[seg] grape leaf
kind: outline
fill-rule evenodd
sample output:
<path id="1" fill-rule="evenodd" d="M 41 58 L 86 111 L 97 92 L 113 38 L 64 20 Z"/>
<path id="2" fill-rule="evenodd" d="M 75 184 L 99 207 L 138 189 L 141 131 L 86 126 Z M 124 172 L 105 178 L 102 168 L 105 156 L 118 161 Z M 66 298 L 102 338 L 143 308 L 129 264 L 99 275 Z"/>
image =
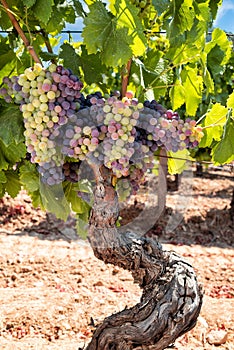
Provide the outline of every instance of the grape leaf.
<path id="1" fill-rule="evenodd" d="M 41 0 L 36 0 L 36 2 L 34 6 L 32 7 L 35 17 L 40 21 L 45 24 L 47 24 L 52 14 L 53 10 L 54 1 L 52 0 L 45 0 L 47 1 Z"/>
<path id="2" fill-rule="evenodd" d="M 218 103 L 215 103 L 207 113 L 204 122 L 204 126 L 207 127 L 204 131 L 204 136 L 201 141 L 200 146 L 201 147 L 207 147 L 211 146 L 213 139 L 217 141 L 219 141 L 221 138 L 223 131 L 223 125 L 224 125 L 226 121 L 226 117 L 228 110 L 227 108 Z"/>
<path id="3" fill-rule="evenodd" d="M 76 227 L 78 235 L 83 239 L 86 239 L 88 234 L 88 230 L 89 224 L 88 225 L 89 219 L 89 208 L 87 208 L 87 210 L 83 212 L 85 213 L 79 214 L 77 216 Z"/>
<path id="4" fill-rule="evenodd" d="M 22 1 L 25 7 L 26 6 L 28 8 L 32 7 L 35 3 L 37 1 L 35 0 L 22 0 Z"/>
<path id="5" fill-rule="evenodd" d="M 189 151 L 186 149 L 182 150 L 180 150 L 176 152 L 172 152 L 172 151 L 167 152 L 168 156 L 169 156 L 168 161 L 168 170 L 169 174 L 173 175 L 174 174 L 179 174 L 183 172 L 186 168 L 187 161 L 191 160 L 191 158 L 189 155 Z"/>
<path id="6" fill-rule="evenodd" d="M 33 192 L 38 191 L 40 187 L 39 184 L 39 175 L 37 170 L 36 169 L 35 164 L 29 163 L 31 162 L 26 162 L 25 164 L 20 167 L 20 180 L 23 186 L 29 193 Z"/>
<path id="7" fill-rule="evenodd" d="M 209 6 L 211 10 L 212 18 L 215 19 L 216 17 L 219 6 L 222 4 L 222 0 L 209 0 Z"/>
<path id="8" fill-rule="evenodd" d="M 67 67 L 71 69 L 73 73 L 79 76 L 80 74 L 79 68 L 80 64 L 80 59 L 75 50 L 70 44 L 66 43 L 64 43 L 61 47 L 61 52 L 59 53 L 59 57 L 63 59 L 64 65 L 66 67 Z"/>
<path id="9" fill-rule="evenodd" d="M 66 198 L 71 205 L 72 210 L 77 213 L 83 213 L 86 208 L 85 202 L 83 201 L 81 197 L 78 196 L 77 191 L 78 191 L 75 185 L 71 183 L 67 183 L 64 188 L 64 193 Z"/>
<path id="10" fill-rule="evenodd" d="M 224 132 L 221 141 L 217 143 L 217 145 L 212 148 L 212 152 L 211 153 L 212 157 L 212 161 L 217 164 L 223 164 L 228 163 L 234 160 L 234 120 L 230 117 L 229 117 L 226 124 L 224 128 Z"/>
<path id="11" fill-rule="evenodd" d="M 225 70 L 225 69 L 224 65 L 227 63 L 231 56 L 232 49 L 231 48 L 231 44 L 228 39 L 226 33 L 222 30 L 218 28 L 215 28 L 212 33 L 212 40 L 206 44 L 205 51 L 207 54 L 207 64 L 208 68 L 212 75 L 213 76 L 215 76 L 219 74 Z"/>
<path id="12" fill-rule="evenodd" d="M 10 62 L 14 60 L 16 56 L 14 52 L 11 48 L 7 43 L 7 38 L 2 38 L 4 37 L 0 36 L 0 53 L 1 51 L 0 60 L 0 70 L 2 70 L 4 66 L 8 64 Z"/>
<path id="13" fill-rule="evenodd" d="M 171 2 L 170 0 L 162 0 L 160 1 L 156 0 L 152 0 L 152 4 L 155 8 L 159 16 L 164 12 L 169 10 L 171 7 L 172 9 Z"/>
<path id="14" fill-rule="evenodd" d="M 185 102 L 185 96 L 186 94 L 184 86 L 183 86 L 179 80 L 178 78 L 175 82 L 174 86 L 170 89 L 170 96 L 172 104 L 173 111 L 174 110 L 175 110 L 182 106 Z"/>
<path id="15" fill-rule="evenodd" d="M 9 165 L 8 161 L 6 160 L 5 156 L 1 147 L 1 143 L 0 146 L 0 170 L 7 170 Z"/>
<path id="16" fill-rule="evenodd" d="M 81 67 L 82 67 L 85 82 L 88 84 L 97 83 L 97 84 L 103 81 L 103 75 L 106 71 L 106 66 L 102 64 L 99 53 L 95 54 L 88 54 L 85 46 L 83 44 L 81 47 L 82 52 L 80 57 L 79 58 Z"/>
<path id="17" fill-rule="evenodd" d="M 0 169 L 7 170 L 9 166 L 15 165 L 15 164 L 25 157 L 26 153 L 26 147 L 24 143 L 21 143 L 17 145 L 13 143 L 6 147 L 0 138 Z"/>
<path id="18" fill-rule="evenodd" d="M 203 148 L 210 147 L 213 141 L 213 135 L 212 130 L 208 128 L 209 129 L 203 129 L 203 133 L 204 135 L 201 140 L 199 144 L 199 148 Z M 220 128 L 220 131 L 217 131 L 217 135 L 216 137 L 222 133 L 222 128 Z"/>
<path id="19" fill-rule="evenodd" d="M 133 42 L 130 46 L 134 55 L 136 56 L 140 56 L 144 54 L 146 49 L 146 43 L 147 45 L 146 39 L 144 33 L 144 28 L 141 21 L 138 16 L 139 9 L 130 2 L 132 1 L 124 0 L 110 0 L 110 9 L 113 15 L 117 17 L 117 27 L 124 27 L 128 28 L 128 36 L 132 37 Z"/>
<path id="20" fill-rule="evenodd" d="M 24 141 L 24 136 L 23 134 L 24 130 L 22 114 L 20 111 L 18 106 L 1 107 L 0 105 L 0 138 L 4 143 L 7 147 L 8 146 L 12 143 L 14 143 L 19 144 L 19 143 Z"/>
<path id="21" fill-rule="evenodd" d="M 232 108 L 234 111 L 234 92 L 232 92 L 229 96 L 227 100 L 227 106 L 228 108 Z"/>
<path id="22" fill-rule="evenodd" d="M 209 111 L 207 112 L 206 117 L 204 122 L 204 126 L 206 126 L 206 127 L 214 124 L 217 125 L 223 126 L 225 123 L 228 110 L 227 108 L 219 103 L 215 103 Z"/>
<path id="23" fill-rule="evenodd" d="M 85 12 L 81 3 L 79 0 L 73 0 L 74 5 L 76 12 L 78 16 L 83 17 L 85 16 Z"/>
<path id="24" fill-rule="evenodd" d="M 4 30 L 6 30 L 12 27 L 12 24 L 10 20 L 8 15 L 7 15 L 6 11 L 2 11 L 4 10 L 0 11 L 0 18 L 1 28 Z"/>
<path id="25" fill-rule="evenodd" d="M 2 171 L 0 171 L 0 183 L 6 183 L 7 181 L 7 179 L 5 173 Z"/>
<path id="26" fill-rule="evenodd" d="M 56 54 L 42 51 L 40 52 L 40 56 L 43 60 L 44 61 L 50 61 L 54 59 L 57 59 L 58 57 L 58 55 Z"/>
<path id="27" fill-rule="evenodd" d="M 4 187 L 5 187 L 5 191 L 13 198 L 15 198 L 21 189 L 21 185 L 20 181 L 19 176 L 15 171 L 6 171 L 5 173 L 7 180 Z"/>
<path id="28" fill-rule="evenodd" d="M 5 192 L 5 185 L 4 185 L 7 181 L 7 179 L 5 173 L 2 171 L 0 171 L 0 198 L 4 196 Z"/>
<path id="29" fill-rule="evenodd" d="M 46 32 L 49 33 L 53 33 L 53 35 L 58 34 L 59 34 L 61 30 L 65 28 L 66 24 L 66 20 L 64 16 L 64 8 L 62 7 L 55 7 L 54 5 L 53 10 L 53 14 L 46 25 Z"/>
<path id="30" fill-rule="evenodd" d="M 201 76 L 199 75 L 196 67 L 187 65 L 187 67 L 186 65 L 181 73 L 181 76 L 184 89 L 186 91 L 185 98 L 186 109 L 186 113 L 191 116 L 195 116 L 198 106 L 201 101 L 202 96 L 203 80 Z"/>
<path id="31" fill-rule="evenodd" d="M 174 37 L 178 36 L 178 34 L 180 34 L 186 31 L 190 31 L 193 25 L 194 21 L 195 13 L 193 5 L 193 0 L 176 0 L 178 1 L 173 0 L 173 13 L 172 18 L 169 25 L 169 36 Z"/>
<path id="32" fill-rule="evenodd" d="M 108 66 L 112 66 L 125 65 L 132 55 L 132 51 L 129 46 L 133 43 L 132 37 L 128 36 L 128 29 L 124 27 L 119 29 L 117 26 L 117 20 L 111 13 L 107 11 L 103 3 L 99 2 L 95 2 L 90 7 L 90 11 L 84 21 L 85 26 L 82 33 L 87 50 L 89 54 L 93 54 L 100 51 L 100 55 L 103 63 Z"/>
<path id="33" fill-rule="evenodd" d="M 70 207 L 65 197 L 63 189 L 62 184 L 51 186 L 47 185 L 42 182 L 40 184 L 40 191 L 41 201 L 42 203 L 44 208 L 50 212 L 55 214 L 57 218 L 59 218 L 65 221 L 67 218 L 70 212 Z"/>

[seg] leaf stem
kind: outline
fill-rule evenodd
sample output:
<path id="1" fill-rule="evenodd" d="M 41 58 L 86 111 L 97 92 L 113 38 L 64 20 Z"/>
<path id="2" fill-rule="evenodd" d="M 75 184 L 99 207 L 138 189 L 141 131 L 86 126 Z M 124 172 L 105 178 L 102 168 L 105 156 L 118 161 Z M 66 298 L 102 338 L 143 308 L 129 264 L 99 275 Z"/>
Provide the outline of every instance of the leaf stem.
<path id="1" fill-rule="evenodd" d="M 29 40 L 28 40 L 20 26 L 16 18 L 10 9 L 6 0 L 1 0 L 1 2 L 3 6 L 6 11 L 9 18 L 13 26 L 16 30 L 20 36 L 24 43 L 29 53 L 35 62 L 41 64 L 41 62 L 38 56 L 35 51 L 33 46 L 31 45 L 30 44 Z"/>

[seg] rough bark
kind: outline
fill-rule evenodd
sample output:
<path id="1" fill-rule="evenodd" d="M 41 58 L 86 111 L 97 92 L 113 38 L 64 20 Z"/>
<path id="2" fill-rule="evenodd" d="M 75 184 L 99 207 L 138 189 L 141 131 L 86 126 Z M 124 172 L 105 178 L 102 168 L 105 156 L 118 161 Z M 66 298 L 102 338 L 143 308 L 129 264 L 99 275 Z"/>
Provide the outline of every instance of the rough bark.
<path id="1" fill-rule="evenodd" d="M 118 217 L 118 199 L 107 173 L 100 171 L 96 169 L 97 184 L 95 194 L 95 200 L 90 217 L 89 240 L 93 249 L 95 256 L 106 263 L 110 263 L 131 271 L 135 282 L 139 284 L 143 291 L 140 302 L 132 308 L 128 308 L 105 319 L 103 323 L 97 327 L 91 341 L 86 350 L 142 350 L 150 349 L 159 350 L 164 349 L 174 342 L 176 338 L 180 336 L 194 327 L 202 304 L 202 294 L 201 287 L 198 283 L 192 266 L 182 258 L 173 252 L 165 251 L 159 243 L 149 238 L 142 237 L 133 232 L 120 233 L 115 224 Z"/>

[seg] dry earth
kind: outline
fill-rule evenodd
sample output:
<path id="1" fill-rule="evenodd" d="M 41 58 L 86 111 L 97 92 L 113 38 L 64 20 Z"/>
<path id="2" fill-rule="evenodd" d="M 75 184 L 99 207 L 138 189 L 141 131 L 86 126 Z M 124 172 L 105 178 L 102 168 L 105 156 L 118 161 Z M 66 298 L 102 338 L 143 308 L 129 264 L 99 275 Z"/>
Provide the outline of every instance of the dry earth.
<path id="1" fill-rule="evenodd" d="M 57 349 L 68 350 L 83 349 L 90 339 L 95 326 L 105 317 L 139 301 L 140 293 L 138 286 L 134 285 L 130 273 L 97 260 L 87 242 L 80 239 L 76 234 L 72 217 L 65 223 L 37 209 L 32 208 L 30 198 L 22 191 L 19 196 L 13 200 L 6 196 L 0 202 L 0 349 L 15 350 L 53 350 Z M 169 192 L 167 196 L 167 210 L 147 234 L 161 241 L 165 249 L 173 250 L 187 258 L 193 265 L 197 273 L 199 281 L 203 284 L 205 293 L 203 307 L 196 327 L 191 331 L 176 341 L 173 348 L 180 350 L 223 349 L 234 350 L 234 233 L 233 222 L 229 212 L 233 182 L 233 178 L 229 172 L 215 173 L 208 172 L 201 178 L 194 178 L 189 196 L 191 200 L 189 205 L 184 205 L 183 214 L 178 222 L 177 227 L 172 231 L 165 229 L 169 218 L 178 208 L 178 192 Z M 123 223 L 131 220 L 143 203 L 139 197 L 129 201 L 122 212 Z M 214 345 L 212 334 L 216 336 L 221 345 Z"/>

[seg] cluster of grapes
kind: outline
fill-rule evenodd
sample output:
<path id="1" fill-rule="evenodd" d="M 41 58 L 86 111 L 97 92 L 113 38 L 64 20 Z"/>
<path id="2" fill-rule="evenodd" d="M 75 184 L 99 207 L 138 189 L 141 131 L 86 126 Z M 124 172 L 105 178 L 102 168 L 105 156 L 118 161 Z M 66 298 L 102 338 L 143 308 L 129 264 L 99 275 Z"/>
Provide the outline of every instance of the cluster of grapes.
<path id="1" fill-rule="evenodd" d="M 15 102 L 19 104 L 24 118 L 26 146 L 32 162 L 38 164 L 38 169 L 43 181 L 50 185 L 58 184 L 65 180 L 76 182 L 79 163 L 87 159 L 98 164 L 104 164 L 117 178 L 126 177 L 130 179 L 132 191 L 136 191 L 144 172 L 153 165 L 155 151 L 162 147 L 169 151 L 175 152 L 181 149 L 196 147 L 203 135 L 201 128 L 196 127 L 196 121 L 188 119 L 184 122 L 179 117 L 177 113 L 166 109 L 155 101 L 147 101 L 143 104 L 133 97 L 133 93 L 129 92 L 120 101 L 118 92 L 104 98 L 99 91 L 85 97 L 80 91 L 83 85 L 77 76 L 73 75 L 70 70 L 53 64 L 46 69 L 37 64 L 32 68 L 28 68 L 19 77 L 5 78 L 3 81 L 5 85 L 0 92 L 7 102 Z"/>
<path id="2" fill-rule="evenodd" d="M 133 146 L 135 139 L 136 130 L 135 128 L 139 114 L 139 109 L 143 108 L 143 105 L 136 100 L 126 97 L 120 100 L 115 96 L 112 96 L 107 98 L 97 115 L 97 120 L 100 126 L 100 130 L 104 137 L 102 137 L 103 141 L 99 145 L 95 151 L 91 155 L 91 161 L 103 163 L 107 168 L 112 169 L 113 174 L 118 178 L 129 175 L 130 162 L 131 158 L 135 151 Z M 93 109 L 95 105 L 93 104 Z"/>
<path id="3" fill-rule="evenodd" d="M 184 121 L 180 119 L 178 113 L 171 110 L 167 110 L 162 106 L 153 100 L 154 101 L 145 101 L 143 105 L 147 108 L 144 112 L 145 115 L 148 111 L 149 113 L 149 118 L 145 117 L 144 129 L 151 133 L 152 133 L 152 139 L 157 142 L 158 146 L 164 146 L 166 150 L 175 152 L 187 148 L 193 148 L 197 146 L 201 139 L 203 135 L 202 128 L 196 126 L 196 121 L 189 118 Z M 154 129 L 152 125 L 156 127 Z M 149 107 L 150 112 L 148 110 Z"/>
<path id="4" fill-rule="evenodd" d="M 35 64 L 33 68 L 28 68 L 18 77 L 7 78 L 2 79 L 5 86 L 1 89 L 0 93 L 7 102 L 14 102 L 18 103 L 23 114 L 25 130 L 24 134 L 27 150 L 31 155 L 31 162 L 39 164 L 38 169 L 44 181 L 52 185 L 60 182 L 64 179 L 60 167 L 63 158 L 61 152 L 55 141 L 59 134 L 61 126 L 66 125 L 70 119 L 79 108 L 81 95 L 80 91 L 84 84 L 68 69 L 52 64 L 47 69 L 43 69 L 41 65 Z"/>
<path id="5" fill-rule="evenodd" d="M 151 4 L 151 0 L 131 0 L 132 4 L 139 8 L 142 15 L 146 15 L 148 13 L 149 7 Z"/>

